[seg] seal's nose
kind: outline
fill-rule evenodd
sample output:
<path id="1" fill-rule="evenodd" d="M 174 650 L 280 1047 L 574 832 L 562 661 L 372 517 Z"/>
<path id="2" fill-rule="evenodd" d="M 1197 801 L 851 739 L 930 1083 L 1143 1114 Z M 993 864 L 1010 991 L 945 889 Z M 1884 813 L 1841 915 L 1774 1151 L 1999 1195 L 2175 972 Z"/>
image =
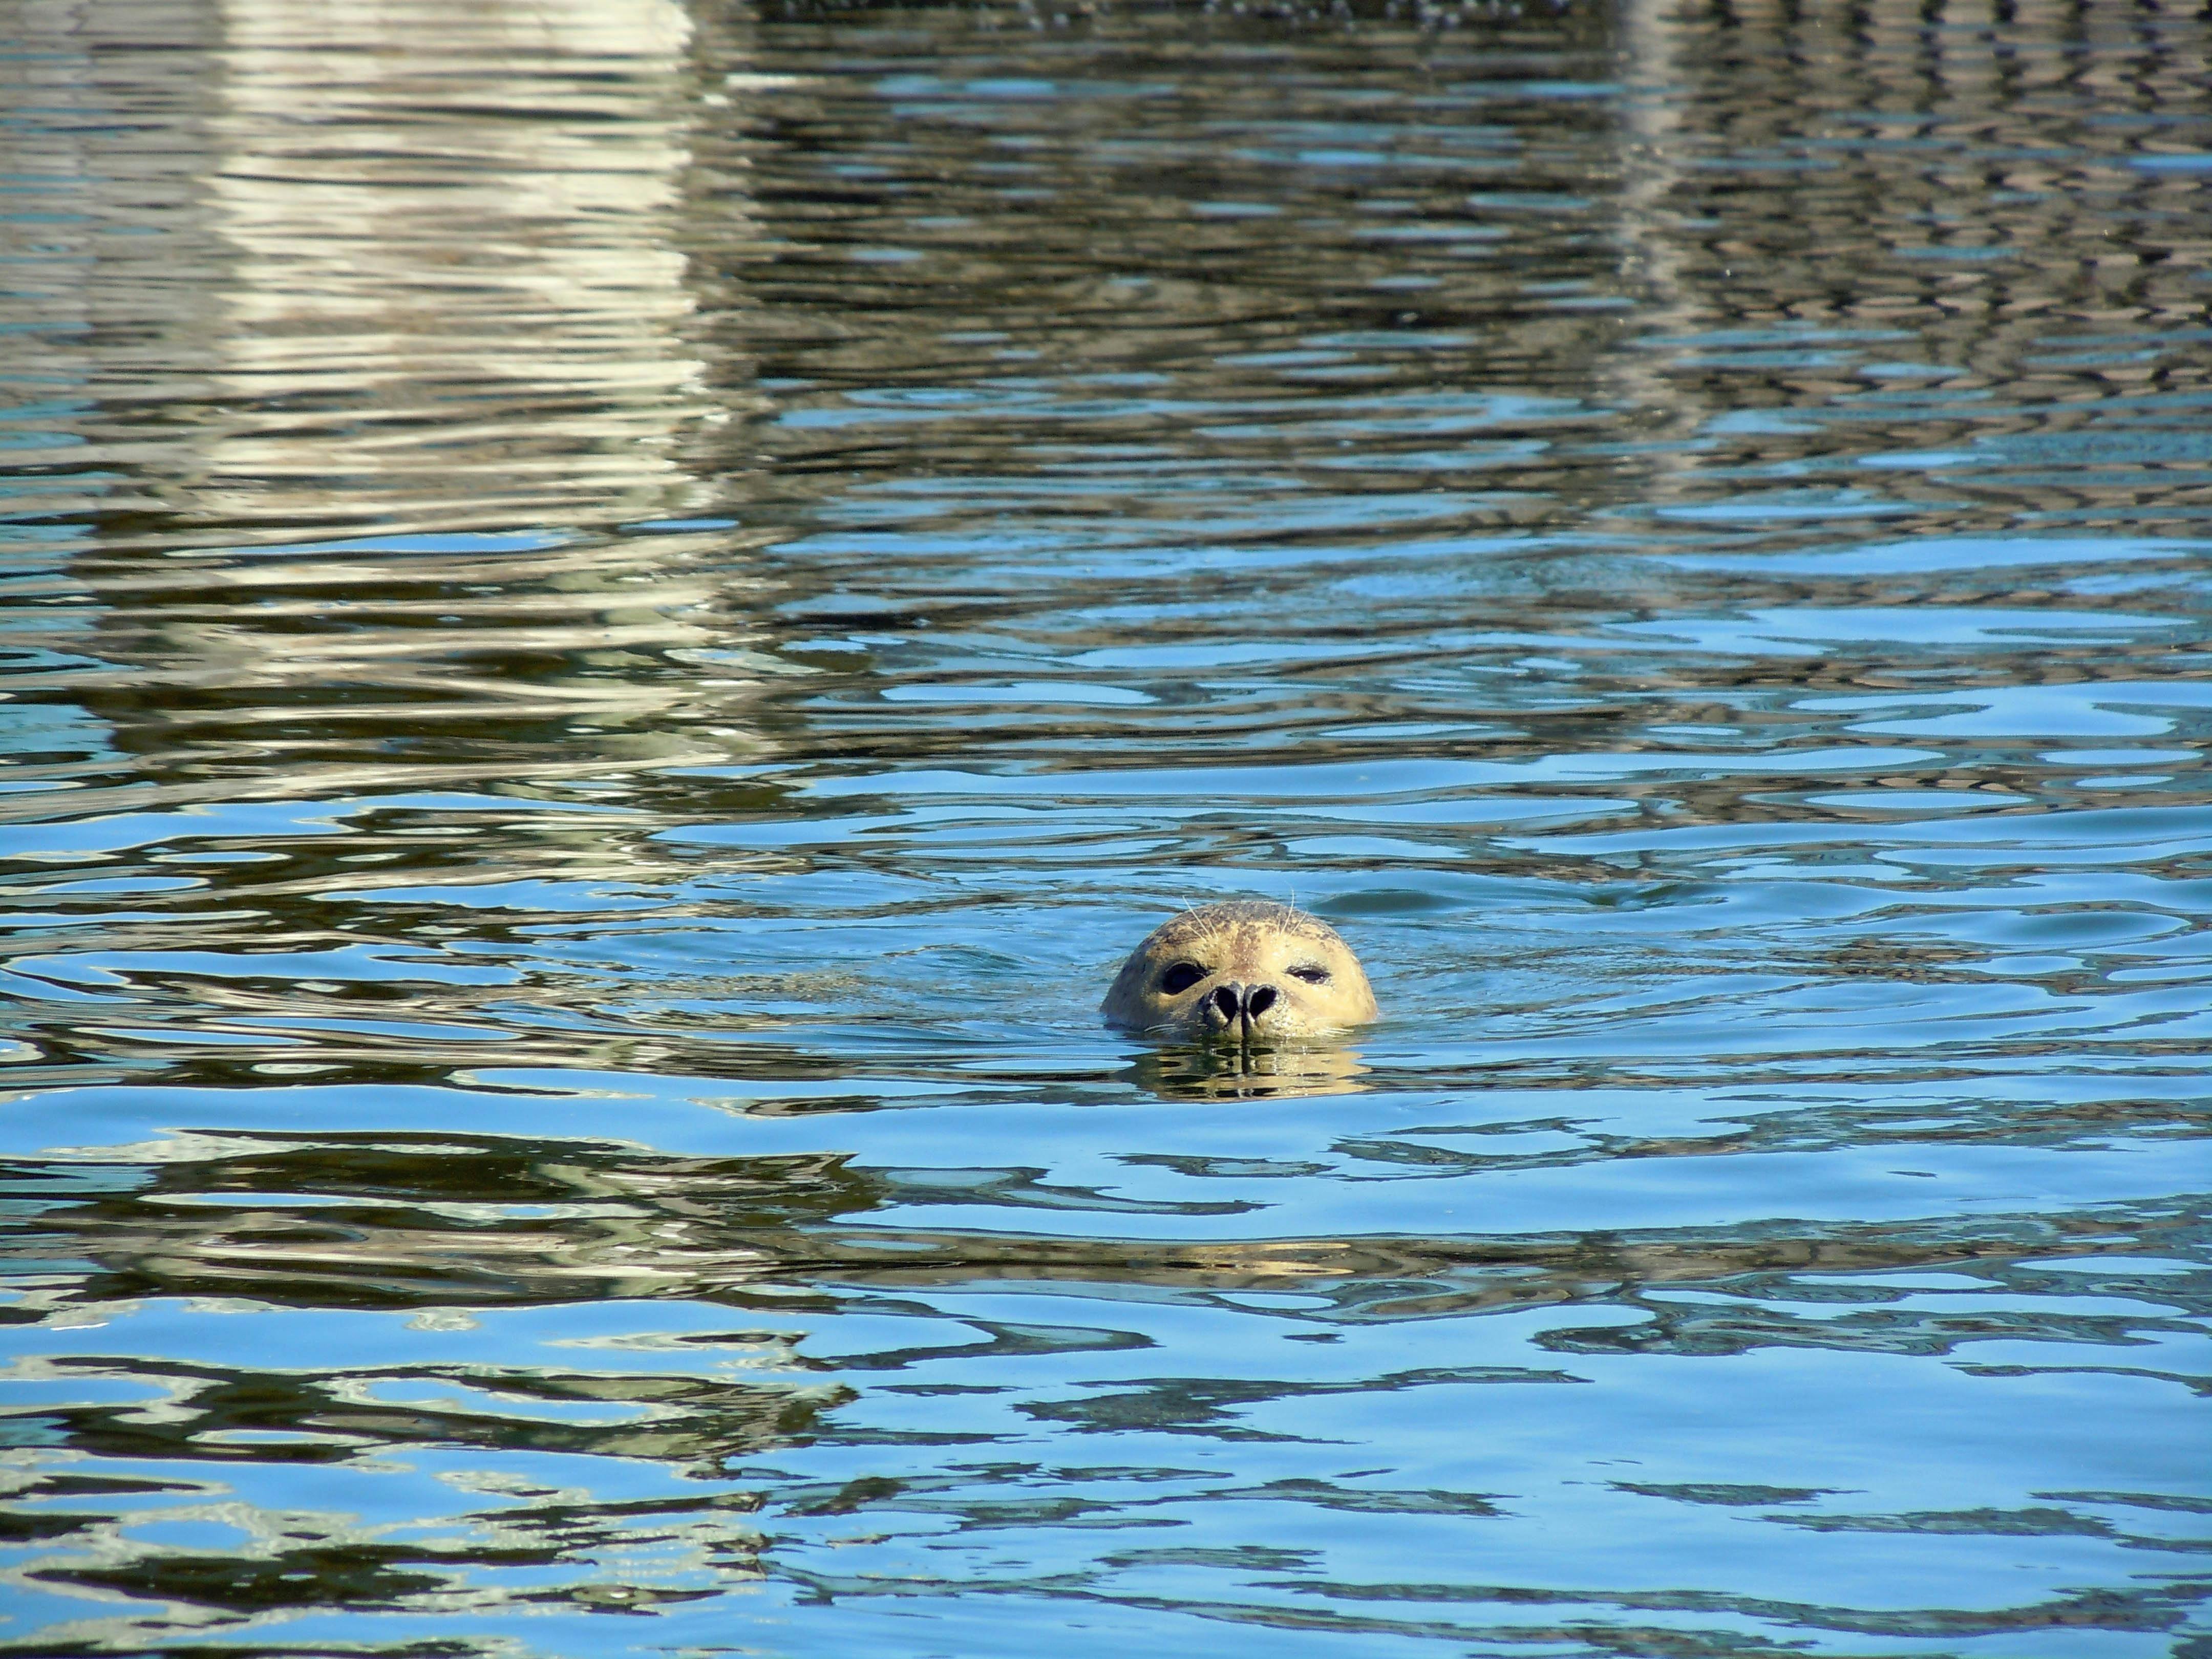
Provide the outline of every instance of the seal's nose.
<path id="1" fill-rule="evenodd" d="M 1248 1036 L 1254 1022 L 1279 1000 L 1279 989 L 1270 985 L 1247 986 L 1237 981 L 1225 981 L 1209 994 L 1209 1011 L 1225 1027 L 1237 1024 L 1241 1021 Z"/>

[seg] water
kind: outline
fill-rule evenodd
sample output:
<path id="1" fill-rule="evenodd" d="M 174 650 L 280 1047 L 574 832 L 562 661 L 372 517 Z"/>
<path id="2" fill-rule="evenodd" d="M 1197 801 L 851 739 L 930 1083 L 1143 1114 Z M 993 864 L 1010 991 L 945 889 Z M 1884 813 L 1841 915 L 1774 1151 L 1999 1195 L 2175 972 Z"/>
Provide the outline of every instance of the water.
<path id="1" fill-rule="evenodd" d="M 9 1651 L 425 1655 L 2139 1656 L 2208 1653 L 2206 1335 L 2212 684 L 2212 120 L 2206 19 L 2156 7 L 1236 9 L 678 9 L 672 0 L 24 4 L 0 58 L 9 969 L 4 1624 Z M 1215 895 L 1296 897 L 1360 950 L 1387 1017 L 1346 1047 L 1235 1067 L 1108 1033 L 1094 1009 L 1121 952 L 1175 907 Z"/>

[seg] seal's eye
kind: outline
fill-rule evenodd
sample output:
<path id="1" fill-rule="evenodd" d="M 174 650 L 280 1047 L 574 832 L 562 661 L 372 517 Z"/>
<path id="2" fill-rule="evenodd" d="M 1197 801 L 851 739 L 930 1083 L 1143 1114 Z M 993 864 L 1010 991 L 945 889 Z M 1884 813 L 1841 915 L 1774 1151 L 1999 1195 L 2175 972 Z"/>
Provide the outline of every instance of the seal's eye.
<path id="1" fill-rule="evenodd" d="M 1195 963 L 1186 961 L 1176 963 L 1168 969 L 1160 980 L 1159 988 L 1162 993 L 1170 995 L 1178 994 L 1197 983 L 1206 976 L 1206 971 Z"/>
<path id="2" fill-rule="evenodd" d="M 1288 971 L 1291 975 L 1310 984 L 1318 985 L 1327 983 L 1330 976 L 1328 969 L 1317 964 L 1304 963 L 1290 968 Z"/>

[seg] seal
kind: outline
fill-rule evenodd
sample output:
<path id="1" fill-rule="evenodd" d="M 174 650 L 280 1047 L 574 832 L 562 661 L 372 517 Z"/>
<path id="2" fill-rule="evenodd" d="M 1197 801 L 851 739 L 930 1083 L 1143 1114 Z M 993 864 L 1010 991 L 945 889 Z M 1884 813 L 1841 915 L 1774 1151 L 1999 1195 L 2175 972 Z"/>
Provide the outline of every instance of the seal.
<path id="1" fill-rule="evenodd" d="M 1170 1031 L 1243 1044 L 1299 1039 L 1376 1019 L 1380 1012 L 1364 974 L 1349 947 L 1328 925 L 1295 908 L 1267 902 L 1241 901 L 1212 903 L 1176 916 L 1153 931 L 1132 951 L 1107 994 L 1100 1012 L 1110 1024 L 1132 1030 Z"/>

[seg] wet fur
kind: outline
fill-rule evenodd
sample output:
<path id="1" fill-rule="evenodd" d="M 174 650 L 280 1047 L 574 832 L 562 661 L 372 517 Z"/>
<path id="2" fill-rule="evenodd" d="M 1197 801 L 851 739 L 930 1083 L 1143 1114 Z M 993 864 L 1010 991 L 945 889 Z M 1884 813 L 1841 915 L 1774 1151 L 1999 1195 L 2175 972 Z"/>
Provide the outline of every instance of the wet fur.
<path id="1" fill-rule="evenodd" d="M 1233 901 L 1206 905 L 1168 920 L 1146 937 L 1126 959 L 1100 1011 L 1109 1023 L 1128 1029 L 1177 1031 L 1200 1037 L 1245 1036 L 1269 1041 L 1296 1040 L 1372 1020 L 1380 1015 L 1364 971 L 1343 939 L 1322 921 L 1292 907 L 1262 901 Z M 1272 1005 L 1243 1032 L 1209 1011 L 1215 989 L 1230 983 L 1267 987 L 1278 993 Z M 1206 969 L 1203 979 L 1170 996 L 1158 988 L 1160 974 L 1182 960 Z M 1310 962 L 1328 969 L 1328 983 L 1314 987 L 1286 974 L 1287 968 Z"/>

